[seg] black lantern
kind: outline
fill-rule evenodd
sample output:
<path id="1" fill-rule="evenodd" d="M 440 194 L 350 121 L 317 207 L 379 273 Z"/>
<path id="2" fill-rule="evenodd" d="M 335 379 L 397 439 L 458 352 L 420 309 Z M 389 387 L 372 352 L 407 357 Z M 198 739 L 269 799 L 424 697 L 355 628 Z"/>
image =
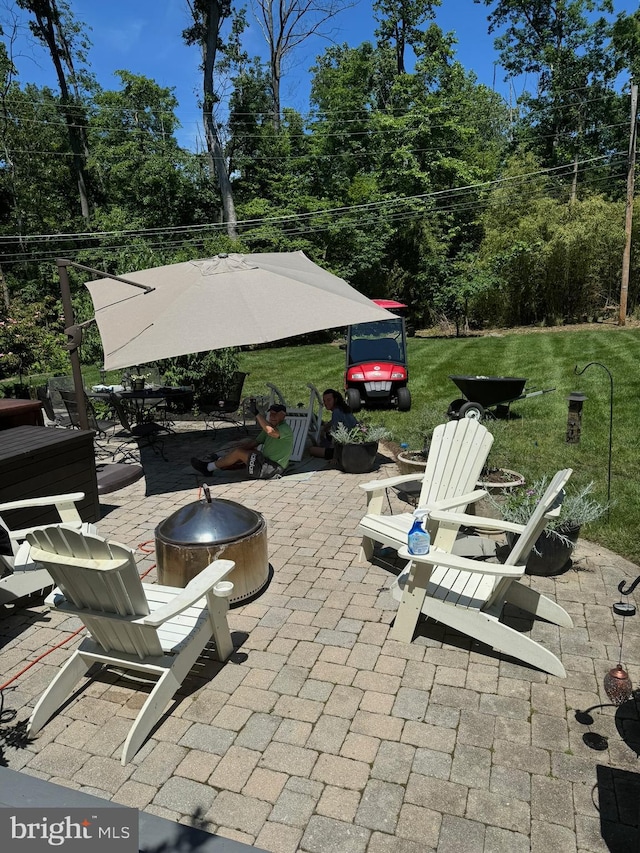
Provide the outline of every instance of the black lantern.
<path id="1" fill-rule="evenodd" d="M 572 392 L 567 399 L 569 404 L 568 409 L 568 414 L 566 438 L 566 443 L 579 443 L 581 432 L 581 424 L 583 403 L 587 399 L 586 395 L 581 392 Z"/>

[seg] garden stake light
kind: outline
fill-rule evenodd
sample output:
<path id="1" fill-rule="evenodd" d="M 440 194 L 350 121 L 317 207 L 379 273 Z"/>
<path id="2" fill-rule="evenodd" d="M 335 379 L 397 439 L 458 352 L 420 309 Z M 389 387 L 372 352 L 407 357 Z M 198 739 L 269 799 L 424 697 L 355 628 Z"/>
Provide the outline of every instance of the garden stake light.
<path id="1" fill-rule="evenodd" d="M 613 604 L 613 612 L 622 617 L 619 658 L 618 664 L 608 672 L 604 679 L 604 689 L 612 704 L 621 705 L 632 697 L 632 684 L 628 674 L 622 666 L 622 655 L 625 621 L 626 617 L 635 615 L 636 606 L 628 601 L 620 601 Z M 640 576 L 625 590 L 625 580 L 621 581 L 617 588 L 620 594 L 628 597 L 640 582 Z"/>

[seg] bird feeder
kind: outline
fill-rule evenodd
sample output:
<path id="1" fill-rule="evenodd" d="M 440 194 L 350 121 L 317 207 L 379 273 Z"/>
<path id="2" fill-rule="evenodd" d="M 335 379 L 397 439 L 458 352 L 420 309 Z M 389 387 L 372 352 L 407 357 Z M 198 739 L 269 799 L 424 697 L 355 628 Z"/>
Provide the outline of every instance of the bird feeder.
<path id="1" fill-rule="evenodd" d="M 581 432 L 582 409 L 584 401 L 588 398 L 581 392 L 572 392 L 568 398 L 568 415 L 566 437 L 566 443 L 579 443 Z"/>

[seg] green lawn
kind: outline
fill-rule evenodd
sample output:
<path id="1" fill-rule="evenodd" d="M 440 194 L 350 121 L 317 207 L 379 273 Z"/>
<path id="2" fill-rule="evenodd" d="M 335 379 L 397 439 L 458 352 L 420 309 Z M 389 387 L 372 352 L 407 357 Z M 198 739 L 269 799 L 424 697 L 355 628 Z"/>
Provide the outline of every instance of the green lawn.
<path id="1" fill-rule="evenodd" d="M 595 365 L 579 378 L 573 373 L 576 364 L 581 368 L 591 361 L 601 362 L 612 372 L 614 385 L 613 453 L 611 488 L 613 505 L 609 517 L 584 529 L 583 535 L 640 564 L 640 478 L 638 474 L 636 424 L 640 414 L 640 330 L 604 328 L 589 330 L 516 333 L 456 339 L 416 338 L 409 340 L 410 387 L 413 403 L 410 413 L 376 410 L 369 417 L 372 422 L 387 425 L 398 443 L 406 441 L 416 449 L 420 446 L 421 427 L 445 420 L 448 404 L 460 395 L 449 374 L 507 375 L 528 377 L 527 390 L 555 388 L 553 393 L 519 401 L 512 405 L 513 420 L 494 422 L 495 443 L 490 462 L 521 471 L 530 480 L 569 465 L 574 469 L 573 481 L 579 485 L 594 480 L 596 497 L 606 500 L 609 436 L 609 380 L 605 371 Z M 344 353 L 335 345 L 314 345 L 243 352 L 240 368 L 249 372 L 245 387 L 247 393 L 264 394 L 266 381 L 278 385 L 290 405 L 308 401 L 307 382 L 311 382 L 321 391 L 328 387 L 343 388 Z M 567 396 L 574 390 L 582 390 L 588 398 L 584 405 L 581 442 L 574 445 L 566 444 Z"/>

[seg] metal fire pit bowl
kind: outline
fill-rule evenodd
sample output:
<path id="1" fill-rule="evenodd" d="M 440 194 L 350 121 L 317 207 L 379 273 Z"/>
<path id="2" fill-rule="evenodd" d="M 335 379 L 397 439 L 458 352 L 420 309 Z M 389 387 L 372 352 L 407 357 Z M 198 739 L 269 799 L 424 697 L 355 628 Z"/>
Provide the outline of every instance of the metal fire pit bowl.
<path id="1" fill-rule="evenodd" d="M 155 531 L 155 542 L 159 583 L 182 588 L 216 558 L 233 560 L 236 566 L 227 578 L 235 585 L 228 603 L 239 604 L 259 594 L 269 582 L 266 521 L 262 515 L 238 503 L 222 499 L 211 499 L 209 491 L 205 488 L 205 499 L 182 507 L 158 525 Z"/>

